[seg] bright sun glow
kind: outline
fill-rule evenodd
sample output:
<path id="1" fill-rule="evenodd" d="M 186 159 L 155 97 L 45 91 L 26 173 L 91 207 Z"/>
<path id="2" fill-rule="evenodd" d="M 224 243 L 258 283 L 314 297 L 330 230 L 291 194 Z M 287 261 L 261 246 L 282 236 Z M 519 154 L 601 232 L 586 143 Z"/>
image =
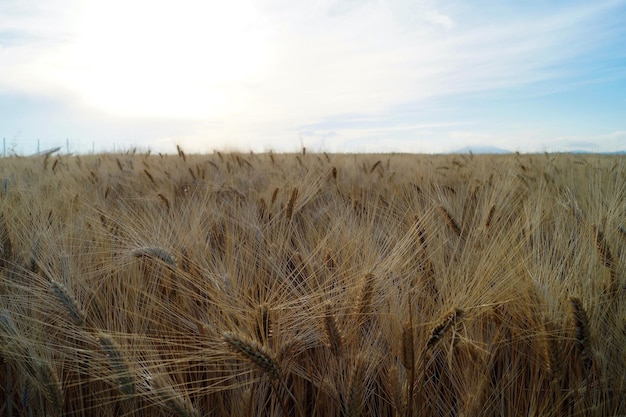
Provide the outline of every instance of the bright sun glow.
<path id="1" fill-rule="evenodd" d="M 250 4 L 242 1 L 208 2 L 189 0 L 175 2 L 142 0 L 136 1 L 115 0 L 105 2 L 95 1 L 89 2 L 80 17 L 77 27 L 78 40 L 64 50 L 63 59 L 53 77 L 79 95 L 86 104 L 117 114 L 141 117 L 163 117 L 208 118 L 224 116 L 238 111 L 246 99 L 244 84 L 254 83 L 262 74 L 269 61 L 268 35 L 259 14 Z"/>

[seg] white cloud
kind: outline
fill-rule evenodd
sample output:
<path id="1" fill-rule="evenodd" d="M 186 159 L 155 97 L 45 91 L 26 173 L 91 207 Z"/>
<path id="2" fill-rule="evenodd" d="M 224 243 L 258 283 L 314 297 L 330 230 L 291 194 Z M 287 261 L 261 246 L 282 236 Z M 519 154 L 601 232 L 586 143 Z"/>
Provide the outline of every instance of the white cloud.
<path id="1" fill-rule="evenodd" d="M 456 26 L 455 22 L 450 17 L 439 12 L 435 10 L 430 10 L 425 12 L 424 16 L 426 20 L 439 25 L 447 29 L 451 29 Z"/>

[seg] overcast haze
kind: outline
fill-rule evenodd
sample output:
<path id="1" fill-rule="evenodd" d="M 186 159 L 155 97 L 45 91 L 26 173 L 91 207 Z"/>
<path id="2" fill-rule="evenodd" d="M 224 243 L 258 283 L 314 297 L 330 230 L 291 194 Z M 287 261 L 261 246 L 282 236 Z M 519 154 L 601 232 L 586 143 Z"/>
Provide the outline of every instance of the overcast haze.
<path id="1" fill-rule="evenodd" d="M 214 150 L 295 151 L 302 147 L 333 152 L 445 152 L 470 147 L 528 152 L 561 151 L 611 152 L 626 149 L 626 1 L 486 1 L 386 0 L 308 1 L 266 0 L 252 1 L 36 0 L 0 0 L 0 133 L 9 149 L 25 155 L 49 147 L 60 146 L 73 152 L 108 151 L 135 148 L 171 153 L 179 143 L 188 153 Z"/>

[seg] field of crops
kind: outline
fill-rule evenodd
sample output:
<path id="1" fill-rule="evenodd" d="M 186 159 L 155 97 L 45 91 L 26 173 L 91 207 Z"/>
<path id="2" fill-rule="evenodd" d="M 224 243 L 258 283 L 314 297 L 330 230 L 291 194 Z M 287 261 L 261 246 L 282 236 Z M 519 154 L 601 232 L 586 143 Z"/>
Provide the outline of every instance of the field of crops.
<path id="1" fill-rule="evenodd" d="M 626 159 L 618 156 L 582 155 L 369 155 L 295 154 L 235 154 L 187 155 L 180 148 L 178 155 L 125 154 L 0 158 L 0 416 L 454 416 L 612 416 L 626 413 Z"/>

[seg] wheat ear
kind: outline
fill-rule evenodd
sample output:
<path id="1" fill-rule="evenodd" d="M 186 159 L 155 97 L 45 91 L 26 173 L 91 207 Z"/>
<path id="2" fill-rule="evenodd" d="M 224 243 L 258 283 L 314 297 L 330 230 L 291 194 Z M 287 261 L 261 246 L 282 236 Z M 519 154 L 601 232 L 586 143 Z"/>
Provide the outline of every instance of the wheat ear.
<path id="1" fill-rule="evenodd" d="M 174 256 L 170 254 L 167 250 L 157 247 L 146 246 L 134 249 L 131 253 L 133 257 L 138 258 L 145 258 L 158 259 L 166 263 L 171 267 L 176 268 L 177 266 L 176 260 Z"/>
<path id="2" fill-rule="evenodd" d="M 370 314 L 371 307 L 374 291 L 375 275 L 371 273 L 367 273 L 364 277 L 361 285 L 358 299 L 356 307 L 356 316 L 357 322 L 361 325 L 365 324 Z"/>
<path id="3" fill-rule="evenodd" d="M 1 191 L 1 195 L 4 199 L 8 194 L 9 190 L 9 186 L 10 182 L 9 178 L 3 178 L 2 181 Z"/>
<path id="4" fill-rule="evenodd" d="M 281 371 L 276 359 L 265 347 L 255 341 L 241 336 L 232 332 L 224 332 L 222 335 L 223 339 L 231 350 L 235 353 L 247 360 L 254 365 L 272 380 L 281 379 Z"/>
<path id="5" fill-rule="evenodd" d="M 169 211 L 170 209 L 170 203 L 168 199 L 162 193 L 158 193 L 157 195 L 161 201 L 165 204 L 167 210 Z"/>
<path id="6" fill-rule="evenodd" d="M 156 185 L 154 178 L 150 172 L 146 169 L 144 169 L 144 172 L 146 175 L 150 180 L 153 185 Z"/>
<path id="7" fill-rule="evenodd" d="M 407 416 L 411 416 L 413 413 L 413 398 L 415 374 L 415 363 L 414 340 L 413 320 L 412 303 L 409 302 L 409 322 L 403 324 L 402 335 L 402 350 L 401 361 L 409 376 L 406 391 L 406 406 Z"/>
<path id="8" fill-rule="evenodd" d="M 605 267 L 609 269 L 611 278 L 611 281 L 609 287 L 609 291 L 612 293 L 618 293 L 618 281 L 616 267 L 612 253 L 608 244 L 604 236 L 604 233 L 595 226 L 594 227 L 596 248 L 601 261 Z"/>
<path id="9" fill-rule="evenodd" d="M 543 325 L 546 332 L 546 339 L 543 346 L 543 355 L 547 370 L 552 375 L 555 382 L 560 380 L 561 376 L 562 366 L 561 351 L 558 340 L 555 335 L 555 328 L 552 322 L 547 322 Z"/>
<path id="10" fill-rule="evenodd" d="M 64 395 L 61 383 L 55 371 L 52 367 L 51 364 L 41 359 L 35 358 L 31 358 L 32 366 L 35 373 L 35 378 L 39 385 L 40 389 L 44 396 L 51 404 L 56 415 L 61 416 L 64 404 Z"/>
<path id="11" fill-rule="evenodd" d="M 0 310 L 0 329 L 2 329 L 4 333 L 12 339 L 17 340 L 18 332 L 13 320 L 9 311 L 4 308 Z"/>
<path id="12" fill-rule="evenodd" d="M 402 382 L 398 367 L 395 365 L 389 369 L 387 376 L 387 382 L 390 387 L 393 404 L 397 416 L 411 415 L 405 412 L 406 408 L 405 391 L 404 383 Z"/>
<path id="13" fill-rule="evenodd" d="M 461 230 L 458 225 L 457 223 L 449 212 L 444 206 L 439 206 L 440 210 L 448 226 L 457 236 L 461 236 L 462 235 Z"/>
<path id="14" fill-rule="evenodd" d="M 175 146 L 177 147 L 178 156 L 183 159 L 184 162 L 186 162 L 186 156 L 183 150 L 180 146 L 180 145 Z"/>
<path id="15" fill-rule="evenodd" d="M 572 317 L 574 322 L 576 346 L 582 357 L 583 372 L 586 374 L 590 369 L 592 364 L 592 360 L 590 346 L 590 336 L 588 315 L 580 299 L 573 296 L 569 298 L 570 305 L 572 312 Z"/>
<path id="16" fill-rule="evenodd" d="M 129 363 L 121 350 L 120 346 L 113 340 L 111 336 L 101 331 L 98 335 L 98 341 L 100 346 L 105 353 L 109 361 L 109 364 L 115 373 L 118 388 L 122 393 L 130 396 L 135 394 L 135 381 Z"/>
<path id="17" fill-rule="evenodd" d="M 6 267 L 7 263 L 11 261 L 13 257 L 13 253 L 12 244 L 8 231 L 6 220 L 3 213 L 0 213 L 0 267 Z"/>
<path id="18" fill-rule="evenodd" d="M 260 221 L 261 221 L 265 220 L 266 216 L 267 208 L 267 204 L 264 198 L 261 197 L 257 202 L 257 214 Z"/>
<path id="19" fill-rule="evenodd" d="M 256 331 L 258 340 L 264 343 L 268 341 L 271 336 L 272 329 L 271 310 L 267 304 L 263 303 L 257 307 L 256 315 L 257 315 Z"/>
<path id="20" fill-rule="evenodd" d="M 163 407 L 173 414 L 179 417 L 198 417 L 198 414 L 189 400 L 185 398 L 169 384 L 162 380 L 162 378 L 158 376 L 154 376 L 152 379 L 152 386 L 159 406 Z"/>
<path id="21" fill-rule="evenodd" d="M 283 398 L 279 398 L 276 381 L 282 386 L 289 397 L 295 405 L 298 416 L 304 416 L 304 413 L 296 398 L 287 386 L 284 379 L 277 359 L 265 347 L 254 341 L 232 332 L 224 332 L 222 335 L 223 339 L 231 350 L 254 365 L 270 379 L 272 388 L 279 399 L 282 408 L 287 416 L 287 407 Z"/>
<path id="22" fill-rule="evenodd" d="M 298 197 L 299 191 L 297 187 L 293 187 L 288 204 L 286 210 L 286 219 L 291 221 L 292 215 L 293 217 L 296 201 Z"/>
<path id="23" fill-rule="evenodd" d="M 437 324 L 432 330 L 427 341 L 426 345 L 427 349 L 433 348 L 445 335 L 452 327 L 459 320 L 463 317 L 464 311 L 458 308 L 454 308 L 454 309 L 445 315 Z"/>
<path id="24" fill-rule="evenodd" d="M 328 346 L 332 354 L 337 357 L 341 356 L 343 352 L 344 341 L 344 337 L 337 324 L 335 317 L 332 313 L 331 309 L 330 304 L 327 304 L 326 309 L 326 314 L 324 318 L 324 328 Z"/>
<path id="25" fill-rule="evenodd" d="M 365 380 L 366 360 L 362 353 L 356 357 L 356 362 L 352 370 L 349 383 L 349 388 L 346 409 L 346 416 L 351 417 L 360 417 L 365 401 L 364 395 L 365 393 Z"/>
<path id="26" fill-rule="evenodd" d="M 404 323 L 402 331 L 402 350 L 400 358 L 403 366 L 409 373 L 413 369 L 415 357 L 414 354 L 413 333 L 413 329 L 411 323 Z"/>
<path id="27" fill-rule="evenodd" d="M 487 215 L 485 223 L 485 227 L 489 228 L 491 226 L 492 222 L 496 207 L 494 203 L 490 208 Z"/>
<path id="28" fill-rule="evenodd" d="M 374 169 L 375 171 L 377 167 L 381 166 L 381 160 L 379 160 L 371 167 L 370 172 L 370 174 L 374 172 Z"/>
<path id="29" fill-rule="evenodd" d="M 85 319 L 85 314 L 79 306 L 77 301 L 68 291 L 65 286 L 55 281 L 51 281 L 51 288 L 52 292 L 60 302 L 64 305 L 66 310 L 69 314 L 73 321 L 75 325 L 80 326 L 84 325 Z"/>
<path id="30" fill-rule="evenodd" d="M 279 189 L 280 188 L 275 188 L 273 191 L 272 196 L 270 202 L 270 207 L 272 207 L 276 201 L 278 195 Z"/>

